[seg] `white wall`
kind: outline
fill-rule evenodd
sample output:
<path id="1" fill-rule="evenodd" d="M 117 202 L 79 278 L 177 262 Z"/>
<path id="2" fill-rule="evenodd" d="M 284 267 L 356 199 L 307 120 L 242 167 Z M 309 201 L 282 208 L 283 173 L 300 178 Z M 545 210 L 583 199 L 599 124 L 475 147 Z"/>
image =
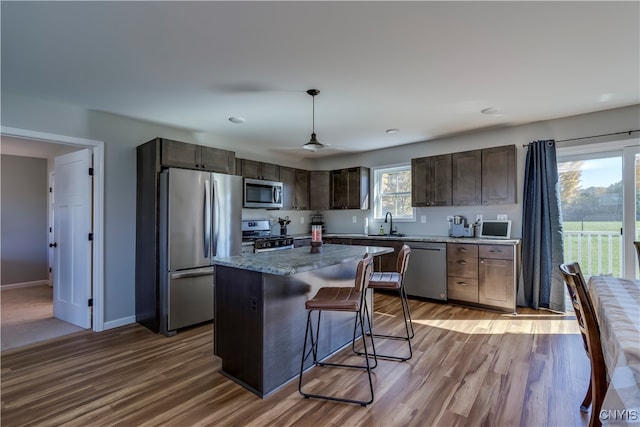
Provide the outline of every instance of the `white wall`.
<path id="1" fill-rule="evenodd" d="M 3 126 L 103 141 L 105 145 L 105 323 L 135 315 L 135 208 L 136 174 L 135 147 L 157 136 L 229 149 L 234 148 L 217 141 L 216 137 L 95 111 L 86 111 L 70 106 L 3 93 L 1 104 Z M 312 169 L 333 169 L 351 166 L 377 166 L 405 162 L 410 158 L 494 146 L 513 144 L 518 145 L 518 200 L 521 201 L 524 151 L 520 145 L 536 139 L 556 138 L 560 139 L 639 128 L 640 106 L 527 125 L 482 132 L 357 155 L 294 164 L 288 159 L 277 160 L 278 156 L 258 159 L 287 165 Z M 418 215 L 425 214 L 430 222 L 426 227 L 419 224 L 398 224 L 399 231 L 409 234 L 445 234 L 445 219 L 447 214 L 475 215 L 477 208 L 419 208 Z M 361 232 L 364 213 L 357 211 L 326 212 L 328 232 Z M 277 212 L 272 211 L 250 212 L 245 211 L 246 215 L 282 216 L 288 214 L 294 218 L 295 227 L 290 228 L 290 233 L 307 232 L 308 224 L 299 224 L 300 215 L 308 221 L 310 211 Z M 487 215 L 506 213 L 514 219 L 514 229 L 518 231 L 521 207 L 520 203 L 498 208 L 482 208 Z M 357 215 L 358 223 L 354 225 L 350 220 L 353 215 Z M 243 152 L 238 151 L 238 156 L 243 158 Z"/>
<path id="2" fill-rule="evenodd" d="M 0 163 L 1 177 L 0 204 L 2 208 L 0 216 L 2 243 L 0 259 L 1 285 L 5 285 L 44 281 L 48 281 L 48 269 L 47 246 L 48 242 L 47 223 L 47 197 L 48 191 L 47 163 L 46 159 L 7 155 L 2 154 Z"/>
<path id="3" fill-rule="evenodd" d="M 458 207 L 432 207 L 416 208 L 417 223 L 397 223 L 398 231 L 407 234 L 430 235 L 447 235 L 447 215 L 463 215 L 474 222 L 477 213 L 481 213 L 485 219 L 495 219 L 497 214 L 507 214 L 512 221 L 512 236 L 521 238 L 522 195 L 526 150 L 523 145 L 535 140 L 546 139 L 560 140 L 601 134 L 640 129 L 640 105 L 634 106 L 522 125 L 483 131 L 353 155 L 319 160 L 313 165 L 315 169 L 332 169 L 357 166 L 377 167 L 410 162 L 410 158 L 443 154 L 490 147 L 515 144 L 517 148 L 517 203 L 506 205 Z M 327 233 L 363 233 L 364 217 L 372 217 L 372 211 L 346 210 L 348 211 L 330 211 L 325 214 Z M 584 140 L 579 143 L 589 143 L 637 138 L 636 134 Z M 379 228 L 380 222 L 374 222 L 370 220 L 370 229 L 372 233 Z M 422 225 L 419 221 L 422 215 L 426 216 L 427 223 Z M 576 144 L 575 142 L 559 143 L 559 146 Z M 353 223 L 353 215 L 358 222 Z"/>

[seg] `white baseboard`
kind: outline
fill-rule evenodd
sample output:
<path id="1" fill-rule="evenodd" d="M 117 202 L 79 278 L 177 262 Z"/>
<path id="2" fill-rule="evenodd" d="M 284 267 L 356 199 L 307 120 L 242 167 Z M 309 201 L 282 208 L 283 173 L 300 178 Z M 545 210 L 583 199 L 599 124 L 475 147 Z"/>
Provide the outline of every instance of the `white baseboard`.
<path id="1" fill-rule="evenodd" d="M 12 284 L 2 285 L 0 287 L 1 290 L 5 290 L 18 288 L 22 288 L 43 285 L 50 285 L 50 284 L 49 280 L 38 280 L 40 281 L 36 281 L 19 283 Z"/>
<path id="2" fill-rule="evenodd" d="M 104 322 L 104 330 L 106 330 L 135 323 L 136 319 L 135 315 L 131 316 L 109 321 Z"/>

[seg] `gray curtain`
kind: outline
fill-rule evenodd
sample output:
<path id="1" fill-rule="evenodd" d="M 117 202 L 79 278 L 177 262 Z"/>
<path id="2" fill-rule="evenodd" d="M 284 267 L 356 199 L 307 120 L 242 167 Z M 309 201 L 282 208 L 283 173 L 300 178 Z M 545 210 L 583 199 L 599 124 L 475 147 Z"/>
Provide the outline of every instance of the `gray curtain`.
<path id="1" fill-rule="evenodd" d="M 528 306 L 535 309 L 544 308 L 556 311 L 565 312 L 564 283 L 557 267 L 563 262 L 562 220 L 560 207 L 559 188 L 555 143 L 554 139 L 553 140 L 535 141 L 529 144 L 526 158 L 524 183 L 522 230 L 522 264 L 517 303 L 521 306 Z"/>

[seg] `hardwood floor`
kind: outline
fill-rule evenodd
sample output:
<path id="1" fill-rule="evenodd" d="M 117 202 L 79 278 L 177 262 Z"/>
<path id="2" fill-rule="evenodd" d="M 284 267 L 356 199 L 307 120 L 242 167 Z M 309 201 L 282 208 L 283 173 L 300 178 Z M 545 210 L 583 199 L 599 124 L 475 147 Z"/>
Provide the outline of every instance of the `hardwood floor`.
<path id="1" fill-rule="evenodd" d="M 375 401 L 367 407 L 305 399 L 298 394 L 296 380 L 263 400 L 218 373 L 221 362 L 213 353 L 211 324 L 191 328 L 170 338 L 154 334 L 139 325 L 131 325 L 100 333 L 84 332 L 19 349 L 9 350 L 1 354 L 1 422 L 4 427 L 32 425 L 104 426 L 165 426 L 215 425 L 220 426 L 458 426 L 587 426 L 589 415 L 580 413 L 579 406 L 588 385 L 589 363 L 583 349 L 575 318 L 522 308 L 518 317 L 411 299 L 415 333 L 413 358 L 406 362 L 380 361 L 374 372 Z M 366 380 L 358 373 L 313 368 L 304 376 L 317 391 L 344 391 L 354 395 L 367 392 Z M 402 326 L 399 299 L 378 293 L 375 297 L 377 331 L 392 332 Z M 379 351 L 403 351 L 401 341 L 377 340 Z M 335 358 L 352 358 L 350 349 L 343 349 Z"/>

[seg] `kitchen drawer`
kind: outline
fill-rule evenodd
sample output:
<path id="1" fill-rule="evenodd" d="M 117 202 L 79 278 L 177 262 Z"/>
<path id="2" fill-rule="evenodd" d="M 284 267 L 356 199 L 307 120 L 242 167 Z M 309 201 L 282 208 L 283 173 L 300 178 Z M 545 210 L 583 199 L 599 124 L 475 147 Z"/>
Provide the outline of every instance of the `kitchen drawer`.
<path id="1" fill-rule="evenodd" d="M 479 245 L 479 258 L 503 259 L 512 260 L 514 251 L 512 246 L 506 245 Z"/>
<path id="2" fill-rule="evenodd" d="M 477 279 L 478 275 L 478 257 L 458 257 L 453 259 L 450 257 L 448 257 L 447 267 L 448 267 L 448 276 L 463 277 L 468 278 Z"/>
<path id="3" fill-rule="evenodd" d="M 449 299 L 469 302 L 478 303 L 478 283 L 477 279 L 473 279 L 460 277 L 455 277 L 449 276 L 447 284 L 447 298 Z"/>
<path id="4" fill-rule="evenodd" d="M 447 256 L 449 261 L 457 259 L 461 257 L 467 258 L 468 257 L 477 258 L 478 254 L 478 245 L 472 244 L 457 244 L 447 243 Z"/>

